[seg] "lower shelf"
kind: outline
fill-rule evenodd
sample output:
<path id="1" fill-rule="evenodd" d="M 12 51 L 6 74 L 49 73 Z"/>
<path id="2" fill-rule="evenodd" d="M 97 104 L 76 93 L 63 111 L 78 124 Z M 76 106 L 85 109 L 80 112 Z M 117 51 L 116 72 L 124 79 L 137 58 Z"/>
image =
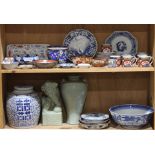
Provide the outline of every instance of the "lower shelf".
<path id="1" fill-rule="evenodd" d="M 37 126 L 33 128 L 30 129 L 83 129 L 81 128 L 78 126 L 80 125 L 70 125 L 65 123 L 64 122 L 62 126 L 44 126 L 41 124 L 40 124 Z M 110 127 L 109 127 L 105 129 L 101 129 L 104 130 L 126 130 L 118 125 L 110 124 Z M 149 125 L 145 127 L 139 130 L 153 130 L 153 128 Z M 5 129 L 14 129 L 12 128 L 7 125 L 6 124 Z M 84 129 L 85 130 L 90 130 L 88 129 Z"/>

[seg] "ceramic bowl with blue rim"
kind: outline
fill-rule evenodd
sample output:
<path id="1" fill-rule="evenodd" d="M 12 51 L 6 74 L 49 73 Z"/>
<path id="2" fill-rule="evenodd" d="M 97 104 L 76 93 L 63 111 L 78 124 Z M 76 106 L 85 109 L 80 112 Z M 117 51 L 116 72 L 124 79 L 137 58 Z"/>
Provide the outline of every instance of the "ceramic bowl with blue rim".
<path id="1" fill-rule="evenodd" d="M 66 63 L 68 59 L 68 48 L 65 46 L 49 46 L 47 52 L 48 50 L 48 58 L 51 60 L 55 60 L 59 62 L 60 63 Z"/>
<path id="2" fill-rule="evenodd" d="M 148 124 L 151 118 L 154 111 L 152 107 L 138 104 L 126 104 L 122 105 L 119 105 L 111 107 L 109 110 L 113 119 L 115 122 L 116 123 L 124 128 L 131 129 L 138 129 L 143 127 Z"/>

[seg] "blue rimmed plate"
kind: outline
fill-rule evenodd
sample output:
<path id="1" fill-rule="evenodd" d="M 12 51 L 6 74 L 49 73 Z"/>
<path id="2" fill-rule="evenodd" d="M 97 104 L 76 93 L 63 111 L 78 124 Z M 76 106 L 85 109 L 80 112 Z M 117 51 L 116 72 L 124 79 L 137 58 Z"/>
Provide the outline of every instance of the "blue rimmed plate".
<path id="1" fill-rule="evenodd" d="M 71 57 L 84 56 L 88 56 L 92 57 L 96 54 L 97 48 L 97 42 L 93 34 L 87 30 L 81 29 L 76 29 L 76 30 L 69 32 L 65 38 L 64 41 L 63 45 L 68 47 L 69 51 L 68 50 L 69 54 L 68 52 L 70 59 Z"/>
<path id="2" fill-rule="evenodd" d="M 105 41 L 106 44 L 108 44 L 112 45 L 112 48 L 113 52 L 116 52 L 116 54 L 123 55 L 123 54 L 127 54 L 136 55 L 138 46 L 138 44 L 137 40 L 130 32 L 126 31 L 114 31 Z"/>

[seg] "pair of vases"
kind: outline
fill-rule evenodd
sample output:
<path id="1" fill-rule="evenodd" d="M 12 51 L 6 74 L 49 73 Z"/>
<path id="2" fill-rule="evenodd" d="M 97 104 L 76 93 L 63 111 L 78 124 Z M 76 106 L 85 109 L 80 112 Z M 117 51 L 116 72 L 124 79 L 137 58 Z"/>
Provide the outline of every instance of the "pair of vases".
<path id="1" fill-rule="evenodd" d="M 6 107 L 8 122 L 9 126 L 16 128 L 28 128 L 36 126 L 38 124 L 40 115 L 41 108 L 40 99 L 38 95 L 33 90 L 33 86 L 28 86 L 30 87 L 15 87 L 13 92 L 8 96 Z M 64 103 L 66 108 L 67 116 L 67 123 L 70 124 L 78 124 L 79 122 L 80 115 L 83 109 L 84 103 L 86 98 L 87 90 L 87 83 L 79 76 L 69 76 L 68 79 L 62 81 L 61 86 L 61 92 Z"/>

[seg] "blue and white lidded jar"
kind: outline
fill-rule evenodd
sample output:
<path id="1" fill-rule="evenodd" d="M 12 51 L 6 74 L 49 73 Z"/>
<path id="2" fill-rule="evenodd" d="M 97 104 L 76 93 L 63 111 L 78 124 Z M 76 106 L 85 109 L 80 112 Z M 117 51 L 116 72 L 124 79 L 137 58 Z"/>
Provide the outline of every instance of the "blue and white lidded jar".
<path id="1" fill-rule="evenodd" d="M 34 86 L 16 86 L 15 85 L 14 90 L 8 97 L 6 105 L 6 109 L 8 121 L 8 125 L 14 128 L 29 128 L 33 127 L 37 125 L 39 120 L 41 108 L 40 99 L 38 95 L 34 92 L 33 87 Z"/>

